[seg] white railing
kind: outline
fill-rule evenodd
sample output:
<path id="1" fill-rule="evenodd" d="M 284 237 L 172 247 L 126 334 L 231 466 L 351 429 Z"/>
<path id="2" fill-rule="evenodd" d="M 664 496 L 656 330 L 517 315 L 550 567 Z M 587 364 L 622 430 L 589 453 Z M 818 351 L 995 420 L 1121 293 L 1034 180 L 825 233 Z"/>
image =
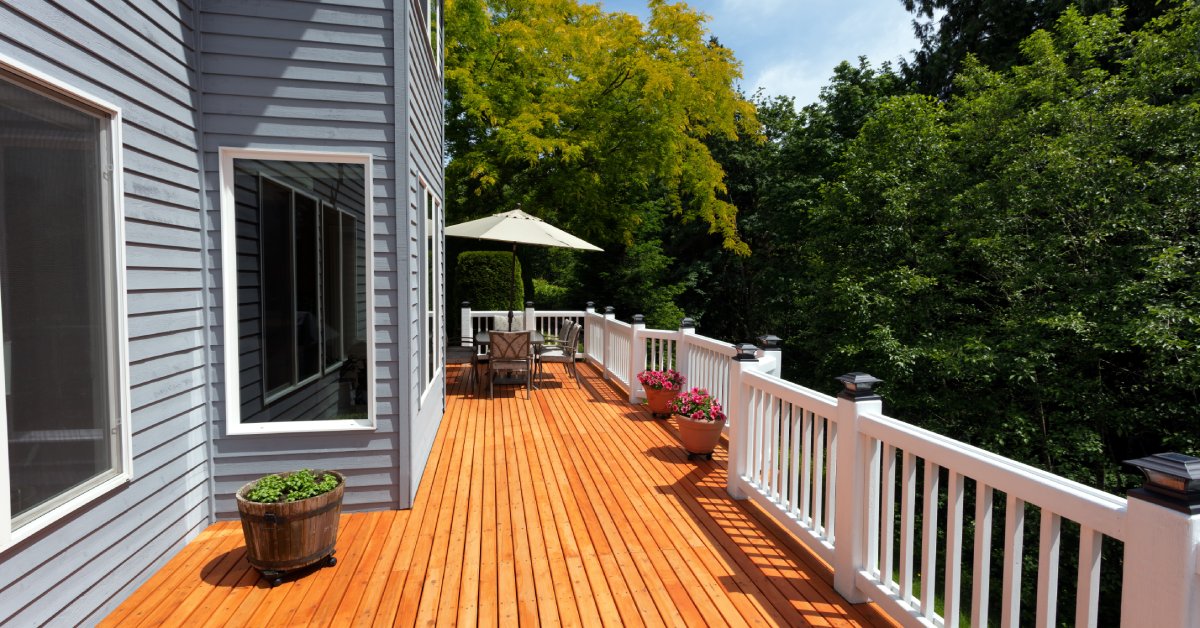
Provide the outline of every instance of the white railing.
<path id="1" fill-rule="evenodd" d="M 732 345 L 694 334 L 688 334 L 682 351 L 687 353 L 686 362 L 688 366 L 687 379 L 687 386 L 707 389 L 715 398 L 725 403 L 729 398 L 730 371 L 732 364 L 731 360 L 737 353 L 737 349 Z"/>
<path id="2" fill-rule="evenodd" d="M 837 398 L 780 379 L 779 350 L 739 353 L 738 347 L 699 335 L 687 324 L 677 331 L 645 329 L 637 317 L 632 325 L 589 309 L 585 312 L 526 313 L 548 330 L 565 317 L 583 321 L 587 360 L 628 392 L 632 403 L 644 396 L 635 381 L 640 370 L 674 368 L 688 377 L 688 385 L 708 388 L 726 407 L 729 418 L 728 490 L 734 497 L 754 500 L 834 568 L 834 588 L 851 602 L 872 601 L 905 626 L 989 625 L 1097 625 L 1104 538 L 1124 545 L 1122 568 L 1121 623 L 1127 625 L 1200 625 L 1200 513 L 1160 506 L 1153 498 L 1126 500 L 883 415 L 881 399 L 870 394 L 871 381 L 842 378 L 847 389 Z M 1036 595 L 1031 608 L 1021 608 L 1025 558 L 1026 520 L 1038 521 Z M 1073 587 L 1075 606 L 1071 618 L 1057 616 L 1062 588 Z M 1060 577 L 1060 564 L 1077 564 L 1076 573 Z M 993 579 L 993 556 L 1000 560 L 998 582 Z M 1063 547 L 1067 538 L 1078 538 L 1078 546 Z M 970 592 L 963 590 L 964 576 L 971 578 Z M 989 611 L 998 600 L 999 618 Z"/>
<path id="3" fill-rule="evenodd" d="M 745 412 L 737 412 L 728 407 L 731 425 L 746 421 L 745 430 L 736 432 L 747 436 L 736 443 L 743 465 L 738 474 L 739 478 L 748 485 L 747 497 L 753 498 L 792 532 L 809 541 L 810 548 L 825 560 L 832 563 L 834 542 L 832 523 L 836 496 L 833 471 L 837 468 L 836 451 L 836 423 L 832 420 L 837 408 L 836 399 L 754 370 L 748 370 L 743 375 Z"/>
<path id="4" fill-rule="evenodd" d="M 970 572 L 975 575 L 969 603 L 970 625 L 988 625 L 988 602 L 993 583 L 990 578 L 996 490 L 1005 493 L 1000 625 L 1028 623 L 1030 609 L 1036 626 L 1056 626 L 1064 519 L 1079 525 L 1080 534 L 1073 623 L 1082 626 L 1096 626 L 1099 597 L 1102 536 L 1123 541 L 1127 500 L 1088 487 L 876 413 L 859 415 L 857 428 L 867 452 L 866 554 L 857 585 L 892 613 L 910 613 L 928 624 L 958 625 L 960 616 L 966 614 L 961 586 L 964 529 L 975 529 Z M 1027 504 L 1040 520 L 1036 608 L 1021 609 L 1021 583 Z M 945 520 L 943 564 L 938 564 L 939 523 Z M 963 512 L 968 486 L 975 503 L 974 513 Z M 917 520 L 920 525 L 920 556 L 914 555 Z M 900 495 L 900 519 L 895 520 L 895 493 Z M 945 610 L 939 615 L 935 609 L 938 592 Z M 919 508 L 917 502 L 918 483 L 922 494 Z M 899 552 L 894 552 L 894 539 L 899 541 Z M 939 588 L 938 574 L 945 574 Z M 914 598 L 914 586 L 921 598 Z"/>

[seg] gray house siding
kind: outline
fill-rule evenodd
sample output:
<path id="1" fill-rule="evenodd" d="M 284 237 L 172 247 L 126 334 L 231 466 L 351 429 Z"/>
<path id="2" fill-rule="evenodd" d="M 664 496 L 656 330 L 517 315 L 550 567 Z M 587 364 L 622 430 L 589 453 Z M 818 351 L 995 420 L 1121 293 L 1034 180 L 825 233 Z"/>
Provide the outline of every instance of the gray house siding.
<path id="1" fill-rule="evenodd" d="M 442 198 L 441 79 L 431 62 L 423 7 L 407 0 L 330 0 L 322 2 L 271 0 L 130 0 L 119 5 L 98 0 L 0 2 L 0 54 L 121 107 L 129 383 L 133 456 L 132 481 L 94 500 L 23 541 L 0 551 L 0 625 L 86 625 L 99 621 L 215 519 L 237 517 L 232 495 L 240 485 L 264 473 L 304 466 L 336 468 L 350 477 L 345 501 L 348 511 L 409 507 L 444 409 L 444 385 L 439 377 L 422 404 L 420 378 L 419 223 L 418 177 L 423 177 Z M 226 431 L 219 149 L 223 147 L 363 153 L 372 155 L 371 258 L 375 268 L 365 282 L 373 315 L 375 429 L 367 431 L 228 436 Z M 444 341 L 444 322 L 439 312 L 439 343 Z"/>
<path id="2" fill-rule="evenodd" d="M 0 4 L 0 53 L 122 108 L 125 239 L 133 459 L 133 480 L 83 507 L 29 538 L 0 553 L 0 624 L 17 626 L 89 624 L 97 621 L 210 522 L 203 295 L 204 265 L 197 149 L 198 141 L 193 9 L 185 3 L 157 3 L 146 0 L 113 11 L 108 2 L 76 2 L 65 8 L 38 1 Z"/>
<path id="3" fill-rule="evenodd" d="M 409 235 L 408 241 L 410 313 L 408 319 L 408 378 L 414 382 L 420 382 L 421 353 L 420 320 L 424 315 L 419 306 L 420 274 L 422 270 L 419 255 L 424 246 L 419 225 L 424 213 L 419 181 L 422 177 L 434 189 L 443 204 L 443 104 L 444 94 L 440 61 L 435 62 L 429 41 L 426 2 L 438 0 L 408 0 L 411 9 L 406 40 L 408 89 L 401 91 L 405 98 L 404 127 L 407 138 L 407 180 Z M 433 382 L 422 407 L 420 393 L 414 394 L 409 401 L 409 410 L 412 417 L 408 446 L 414 471 L 409 480 L 409 504 L 418 487 L 445 408 L 445 368 Z M 439 342 L 445 338 L 445 304 L 435 313 Z M 444 277 L 444 257 L 438 260 L 438 277 Z M 440 23 L 437 32 L 444 31 Z"/>
<path id="4" fill-rule="evenodd" d="M 408 382 L 398 376 L 397 359 L 407 351 L 408 338 L 397 333 L 399 317 L 397 237 L 407 237 L 408 225 L 396 223 L 397 140 L 395 130 L 395 22 L 390 1 L 317 2 L 205 0 L 201 6 L 199 30 L 206 190 L 210 232 L 209 263 L 216 270 L 221 266 L 218 150 L 223 147 L 368 153 L 373 156 L 374 204 L 372 211 L 374 277 L 368 278 L 374 310 L 376 430 L 368 432 L 325 432 L 259 435 L 227 435 L 225 421 L 221 285 L 215 280 L 209 297 L 210 340 L 217 355 L 211 369 L 214 399 L 213 446 L 216 517 L 237 517 L 233 494 L 242 484 L 265 473 L 302 467 L 335 468 L 349 476 L 344 508 L 351 510 L 394 508 L 406 504 L 402 496 L 410 471 L 400 443 L 407 421 Z"/>

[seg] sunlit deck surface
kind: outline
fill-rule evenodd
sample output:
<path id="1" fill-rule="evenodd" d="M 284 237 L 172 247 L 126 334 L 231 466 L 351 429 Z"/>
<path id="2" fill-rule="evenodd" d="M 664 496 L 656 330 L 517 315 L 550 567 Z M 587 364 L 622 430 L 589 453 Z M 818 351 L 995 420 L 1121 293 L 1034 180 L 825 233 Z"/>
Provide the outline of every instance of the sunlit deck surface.
<path id="1" fill-rule="evenodd" d="M 495 400 L 471 394 L 463 384 L 466 367 L 450 366 L 448 409 L 412 510 L 342 515 L 336 567 L 323 569 L 271 589 L 246 562 L 240 524 L 231 520 L 210 526 L 105 620 L 104 625 L 272 626 L 309 625 L 625 625 L 726 626 L 749 625 L 894 625 L 873 606 L 848 604 L 832 590 L 829 568 L 772 525 L 751 504 L 730 500 L 725 490 L 725 451 L 723 443 L 711 462 L 687 461 L 671 421 L 654 420 L 646 410 L 629 404 L 592 369 L 580 367 L 581 387 L 576 387 L 559 365 L 548 365 L 549 371 L 530 400 L 512 387 L 498 388 Z"/>

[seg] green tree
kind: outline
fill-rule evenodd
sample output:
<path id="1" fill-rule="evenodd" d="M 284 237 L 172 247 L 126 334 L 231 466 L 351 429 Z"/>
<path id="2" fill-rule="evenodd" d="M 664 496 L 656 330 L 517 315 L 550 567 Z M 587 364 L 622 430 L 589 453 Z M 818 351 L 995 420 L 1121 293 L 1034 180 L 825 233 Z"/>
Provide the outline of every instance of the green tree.
<path id="1" fill-rule="evenodd" d="M 791 339 L 813 369 L 801 378 L 824 387 L 829 373 L 862 368 L 890 381 L 888 397 L 896 415 L 1102 488 L 1120 489 L 1129 481 L 1117 461 L 1165 449 L 1198 450 L 1191 416 L 1200 382 L 1197 258 L 1200 234 L 1200 68 L 1197 6 L 1185 3 L 1131 34 L 1123 30 L 1120 13 L 1087 17 L 1068 9 L 1052 31 L 1037 31 L 1020 44 L 1024 62 L 1001 72 L 969 60 L 948 103 L 911 95 L 887 100 L 868 120 L 845 153 L 838 178 L 825 186 L 824 200 L 805 224 L 806 237 L 822 254 L 807 270 L 812 280 L 795 300 L 811 322 L 809 330 Z"/>
<path id="2" fill-rule="evenodd" d="M 908 11 L 915 14 L 914 29 L 921 45 L 913 54 L 913 61 L 904 64 L 905 75 L 917 90 L 933 95 L 948 96 L 968 54 L 991 69 L 1002 70 L 1021 62 L 1020 42 L 1037 30 L 1051 28 L 1061 13 L 1070 7 L 1085 15 L 1105 13 L 1119 7 L 1126 13 L 1125 25 L 1132 30 L 1161 13 L 1170 3 L 1154 0 L 900 0 Z"/>
<path id="3" fill-rule="evenodd" d="M 635 243 L 632 236 L 647 217 L 638 209 L 651 199 L 684 222 L 699 221 L 721 237 L 721 246 L 744 254 L 748 249 L 736 232 L 735 207 L 722 198 L 724 173 L 703 142 L 711 136 L 734 137 L 739 129 L 754 128 L 754 109 L 731 88 L 741 69 L 730 51 L 707 37 L 703 16 L 684 5 L 651 0 L 651 17 L 645 26 L 633 15 L 603 12 L 597 5 L 570 0 L 455 0 L 447 3 L 446 120 L 448 209 L 453 220 L 466 219 L 518 205 L 612 251 Z"/>

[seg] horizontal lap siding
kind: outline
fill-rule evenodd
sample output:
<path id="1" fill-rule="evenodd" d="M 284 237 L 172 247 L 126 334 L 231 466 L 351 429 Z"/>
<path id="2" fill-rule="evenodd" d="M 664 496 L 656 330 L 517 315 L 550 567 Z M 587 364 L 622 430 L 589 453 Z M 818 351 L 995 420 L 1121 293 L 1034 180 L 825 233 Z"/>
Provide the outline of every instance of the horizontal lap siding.
<path id="1" fill-rule="evenodd" d="M 99 2 L 0 4 L 0 51 L 65 83 L 109 101 L 122 109 L 123 162 L 130 376 L 135 480 L 74 512 L 46 530 L 0 554 L 0 625 L 92 624 L 107 613 L 209 522 L 203 287 L 204 264 L 199 191 L 196 75 L 192 8 L 185 3 L 132 2 L 119 8 Z"/>
<path id="2" fill-rule="evenodd" d="M 408 325 L 409 361 L 408 375 L 411 381 L 419 382 L 421 378 L 420 352 L 422 344 L 419 334 L 421 316 L 419 296 L 421 267 L 418 255 L 425 245 L 420 240 L 419 221 L 424 217 L 424 201 L 421 195 L 418 176 L 424 178 L 444 204 L 443 163 L 443 98 L 442 69 L 434 66 L 428 34 L 427 18 L 418 0 L 403 0 L 409 2 L 411 8 L 406 45 L 409 86 L 405 95 L 408 183 L 408 222 L 411 236 L 407 239 L 410 270 L 408 274 L 409 314 L 405 319 Z M 416 491 L 443 415 L 445 378 L 443 374 L 434 382 L 423 407 L 418 394 L 409 403 L 414 417 L 410 432 L 411 469 L 410 492 Z M 438 342 L 445 346 L 445 307 L 437 314 Z M 437 275 L 444 284 L 444 255 L 438 262 Z"/>
<path id="3" fill-rule="evenodd" d="M 395 272 L 396 154 L 393 32 L 390 2 L 363 0 L 318 3 L 275 0 L 250 3 L 242 0 L 204 0 L 199 17 L 206 194 L 208 199 L 209 259 L 216 276 L 221 265 L 218 150 L 223 147 L 370 153 L 374 158 L 372 223 L 375 276 L 366 278 L 374 291 L 377 429 L 373 432 L 225 436 L 221 310 L 220 279 L 212 281 L 209 340 L 216 349 L 212 369 L 214 405 L 214 466 L 217 517 L 237 517 L 233 494 L 242 484 L 265 473 L 304 467 L 337 468 L 349 477 L 344 506 L 349 510 L 393 508 L 400 504 L 398 431 L 403 422 L 401 400 L 410 395 L 394 381 L 396 348 L 385 322 L 397 320 L 394 281 L 388 275 Z M 236 350 L 252 351 L 254 340 L 248 335 Z"/>

